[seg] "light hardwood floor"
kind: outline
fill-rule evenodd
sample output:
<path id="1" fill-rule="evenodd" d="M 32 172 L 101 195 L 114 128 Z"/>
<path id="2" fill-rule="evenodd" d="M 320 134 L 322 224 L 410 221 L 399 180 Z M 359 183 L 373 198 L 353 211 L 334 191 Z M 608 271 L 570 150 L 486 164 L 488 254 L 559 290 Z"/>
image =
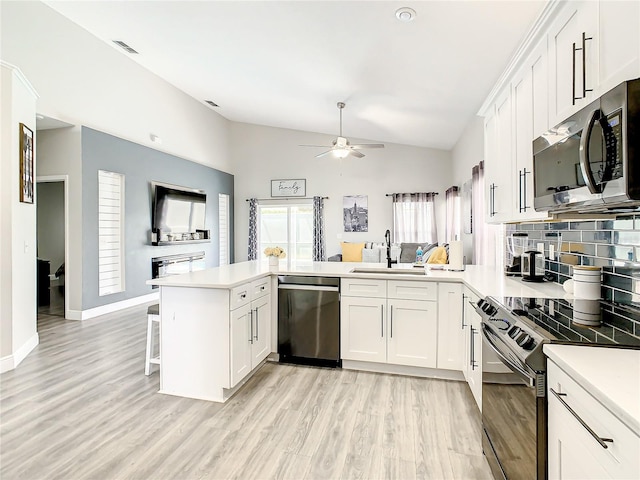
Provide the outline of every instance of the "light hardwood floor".
<path id="1" fill-rule="evenodd" d="M 17 369 L 0 376 L 0 479 L 198 479 L 221 478 L 254 479 L 381 479 L 471 479 L 492 478 L 480 445 L 480 420 L 470 392 L 465 383 L 266 363 L 242 389 L 225 405 L 158 394 L 159 375 L 144 376 L 146 308 L 139 307 L 79 323 L 43 314 L 39 320 L 40 344 Z"/>

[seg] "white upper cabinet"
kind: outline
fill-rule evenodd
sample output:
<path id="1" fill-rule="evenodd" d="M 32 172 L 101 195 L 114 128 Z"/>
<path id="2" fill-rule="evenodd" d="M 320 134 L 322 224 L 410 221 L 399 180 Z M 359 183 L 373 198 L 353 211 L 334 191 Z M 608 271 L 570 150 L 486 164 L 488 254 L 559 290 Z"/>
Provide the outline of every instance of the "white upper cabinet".
<path id="1" fill-rule="evenodd" d="M 551 26 L 548 35 L 550 62 L 550 76 L 551 82 L 550 109 L 552 126 L 561 122 L 576 111 L 589 103 L 594 97 L 594 92 L 598 77 L 597 67 L 598 39 L 597 15 L 598 3 L 593 1 L 566 2 L 563 9 L 558 12 L 554 22 Z"/>
<path id="2" fill-rule="evenodd" d="M 586 105 L 622 82 L 640 77 L 640 2 L 616 0 L 551 1 L 545 8 L 534 27 L 481 108 L 480 113 L 485 119 L 485 177 L 487 205 L 487 222 L 492 223 L 519 222 L 550 218 L 547 212 L 535 212 L 533 207 L 534 197 L 532 141 L 548 130 L 557 125 Z"/>
<path id="3" fill-rule="evenodd" d="M 640 77 L 640 3 L 636 0 L 627 1 L 611 0 L 599 1 L 598 50 L 599 48 L 598 86 L 599 94 L 605 93 L 623 81 Z"/>
<path id="4" fill-rule="evenodd" d="M 527 60 L 524 65 L 511 83 L 511 91 L 513 111 L 513 128 L 512 132 L 513 152 L 516 170 L 512 178 L 514 186 L 515 201 L 512 220 L 522 221 L 537 220 L 549 218 L 547 212 L 536 212 L 533 207 L 534 201 L 533 160 L 532 139 L 549 129 L 548 108 L 548 83 L 547 44 L 545 38 L 540 43 Z"/>

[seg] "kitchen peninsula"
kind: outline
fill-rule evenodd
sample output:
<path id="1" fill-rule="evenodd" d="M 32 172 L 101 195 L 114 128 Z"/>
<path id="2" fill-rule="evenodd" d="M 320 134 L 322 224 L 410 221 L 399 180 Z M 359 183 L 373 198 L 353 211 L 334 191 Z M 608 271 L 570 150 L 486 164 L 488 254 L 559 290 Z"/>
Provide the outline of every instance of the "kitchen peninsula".
<path id="1" fill-rule="evenodd" d="M 339 262 L 309 262 L 294 264 L 282 261 L 276 272 L 270 270 L 266 261 L 249 261 L 178 275 L 150 280 L 147 284 L 160 286 L 161 347 L 160 393 L 220 402 L 224 402 L 234 394 L 271 353 L 277 351 L 277 276 L 281 274 L 310 276 L 339 277 L 342 281 L 387 282 L 404 287 L 418 286 L 435 283 L 442 290 L 446 287 L 457 286 L 459 294 L 454 299 L 459 306 L 449 313 L 452 306 L 445 299 L 439 306 L 438 324 L 441 328 L 435 331 L 440 348 L 450 348 L 448 344 L 460 344 L 459 338 L 447 338 L 447 326 L 454 322 L 457 335 L 464 288 L 477 297 L 489 295 L 548 298 L 562 296 L 562 287 L 553 283 L 532 285 L 505 276 L 492 267 L 470 265 L 462 272 L 439 270 L 421 270 L 417 276 L 412 266 L 399 266 L 390 272 L 384 269 L 386 265 Z M 462 373 L 442 364 L 430 368 L 407 367 L 408 373 L 432 377 L 462 379 Z"/>

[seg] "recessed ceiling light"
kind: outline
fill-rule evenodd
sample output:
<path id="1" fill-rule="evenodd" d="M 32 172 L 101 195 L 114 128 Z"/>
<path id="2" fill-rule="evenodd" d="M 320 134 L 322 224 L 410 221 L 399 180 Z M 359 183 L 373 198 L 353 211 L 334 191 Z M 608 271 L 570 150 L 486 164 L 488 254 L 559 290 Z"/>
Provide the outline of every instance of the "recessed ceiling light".
<path id="1" fill-rule="evenodd" d="M 412 9 L 408 7 L 403 7 L 396 10 L 395 14 L 397 19 L 401 21 L 406 23 L 411 21 L 415 18 L 416 14 L 415 10 Z"/>

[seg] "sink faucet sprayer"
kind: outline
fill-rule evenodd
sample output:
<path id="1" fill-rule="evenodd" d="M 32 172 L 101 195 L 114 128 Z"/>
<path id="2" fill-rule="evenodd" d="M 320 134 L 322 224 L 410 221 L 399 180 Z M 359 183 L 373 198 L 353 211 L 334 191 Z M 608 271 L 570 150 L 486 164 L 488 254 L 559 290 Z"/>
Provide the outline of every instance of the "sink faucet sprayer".
<path id="1" fill-rule="evenodd" d="M 385 237 L 387 252 L 387 268 L 391 268 L 392 264 L 398 264 L 397 260 L 391 260 L 391 234 L 389 229 L 387 229 L 385 233 Z"/>

